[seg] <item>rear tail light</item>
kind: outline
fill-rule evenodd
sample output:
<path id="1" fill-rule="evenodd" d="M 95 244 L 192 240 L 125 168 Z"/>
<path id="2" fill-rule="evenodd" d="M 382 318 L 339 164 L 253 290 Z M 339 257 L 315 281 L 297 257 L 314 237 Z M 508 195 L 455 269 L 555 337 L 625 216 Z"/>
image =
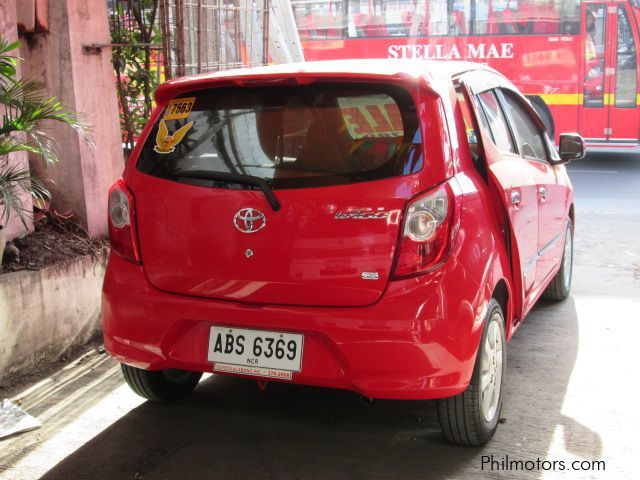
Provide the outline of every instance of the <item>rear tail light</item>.
<path id="1" fill-rule="evenodd" d="M 459 226 L 459 219 L 461 207 L 461 197 L 457 182 L 453 179 L 411 201 L 405 211 L 403 230 L 398 249 L 394 277 L 399 278 L 412 276 L 424 273 L 433 269 L 443 263 L 450 252 Z"/>
<path id="2" fill-rule="evenodd" d="M 108 212 L 109 236 L 111 248 L 119 255 L 126 260 L 137 263 L 141 263 L 137 240 L 135 218 L 135 207 L 133 195 L 127 187 L 122 179 L 120 179 L 114 183 L 109 192 Z"/>

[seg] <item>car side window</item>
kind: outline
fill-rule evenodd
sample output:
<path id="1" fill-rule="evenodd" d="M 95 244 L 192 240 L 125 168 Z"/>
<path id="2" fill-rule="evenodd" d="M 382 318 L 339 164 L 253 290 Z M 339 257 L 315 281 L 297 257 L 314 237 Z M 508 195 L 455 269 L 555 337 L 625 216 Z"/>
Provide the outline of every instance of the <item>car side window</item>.
<path id="1" fill-rule="evenodd" d="M 486 115 L 490 130 L 493 136 L 494 142 L 499 149 L 506 152 L 518 153 L 514 145 L 505 116 L 500 106 L 497 96 L 493 90 L 489 90 L 479 94 L 478 97 Z"/>
<path id="2" fill-rule="evenodd" d="M 488 120 L 483 108 L 477 96 L 473 95 L 473 102 L 477 115 L 476 115 L 483 129 L 488 132 L 495 144 L 495 140 L 489 126 Z"/>
<path id="3" fill-rule="evenodd" d="M 529 159 L 548 160 L 547 153 L 544 144 L 544 139 L 538 127 L 522 102 L 516 95 L 507 90 L 503 90 L 507 113 L 513 122 L 514 132 L 522 157 Z"/>
<path id="4" fill-rule="evenodd" d="M 476 168 L 486 180 L 486 169 L 479 151 L 480 132 L 476 130 L 478 128 L 477 124 L 474 120 L 472 112 L 474 107 L 468 103 L 462 86 L 458 84 L 456 90 L 458 102 L 464 123 L 466 136 L 473 162 Z M 476 117 L 482 118 L 481 122 L 483 127 L 488 131 L 488 126 L 486 126 L 486 118 L 482 117 L 479 113 Z"/>
<path id="5" fill-rule="evenodd" d="M 478 142 L 473 120 L 463 93 L 461 89 L 457 88 L 456 90 L 458 102 L 462 113 L 463 120 L 465 125 L 465 129 L 466 135 L 468 141 L 471 146 L 477 145 Z"/>

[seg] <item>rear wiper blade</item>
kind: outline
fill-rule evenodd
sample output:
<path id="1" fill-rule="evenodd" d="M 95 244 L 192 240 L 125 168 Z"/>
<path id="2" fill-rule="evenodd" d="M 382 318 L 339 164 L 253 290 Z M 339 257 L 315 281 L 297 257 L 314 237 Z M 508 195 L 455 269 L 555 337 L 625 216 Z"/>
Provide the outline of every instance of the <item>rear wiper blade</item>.
<path id="1" fill-rule="evenodd" d="M 174 175 L 179 178 L 188 178 L 208 180 L 251 185 L 258 187 L 262 190 L 270 205 L 274 211 L 278 211 L 281 206 L 269 184 L 264 179 L 254 176 L 243 174 L 237 174 L 224 172 L 220 172 L 200 170 L 195 170 L 191 171 L 182 171 L 174 172 Z"/>

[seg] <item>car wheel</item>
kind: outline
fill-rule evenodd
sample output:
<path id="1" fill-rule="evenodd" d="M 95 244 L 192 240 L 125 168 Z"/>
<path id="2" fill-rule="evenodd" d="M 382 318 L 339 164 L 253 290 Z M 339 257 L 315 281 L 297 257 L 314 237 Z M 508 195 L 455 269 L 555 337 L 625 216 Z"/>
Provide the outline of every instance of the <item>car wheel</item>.
<path id="1" fill-rule="evenodd" d="M 565 239 L 563 255 L 560 269 L 553 278 L 543 293 L 543 298 L 555 301 L 560 301 L 566 299 L 569 295 L 571 286 L 573 265 L 573 226 L 570 218 L 568 221 Z"/>
<path id="2" fill-rule="evenodd" d="M 167 370 L 150 371 L 137 368 L 127 365 L 121 364 L 122 371 L 125 379 L 130 388 L 136 393 L 142 397 L 155 402 L 167 402 L 174 401 L 187 395 L 196 387 L 202 375 L 202 372 L 193 372 L 175 369 Z"/>
<path id="3" fill-rule="evenodd" d="M 496 299 L 491 299 L 479 347 L 471 380 L 466 390 L 457 396 L 438 400 L 438 417 L 444 436 L 450 443 L 466 446 L 482 446 L 490 440 L 496 431 L 501 412 L 503 395 L 503 383 L 506 372 L 506 349 L 504 315 Z"/>

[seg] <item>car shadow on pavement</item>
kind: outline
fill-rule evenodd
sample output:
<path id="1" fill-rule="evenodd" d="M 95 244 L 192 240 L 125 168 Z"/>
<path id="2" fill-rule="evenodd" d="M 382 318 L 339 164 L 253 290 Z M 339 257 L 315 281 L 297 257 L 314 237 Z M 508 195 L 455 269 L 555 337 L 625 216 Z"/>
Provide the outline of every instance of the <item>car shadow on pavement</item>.
<path id="1" fill-rule="evenodd" d="M 559 433 L 567 451 L 585 458 L 599 458 L 602 448 L 599 435 L 563 414 L 562 404 L 578 351 L 578 320 L 573 298 L 559 304 L 541 304 L 530 314 L 509 345 L 507 382 L 503 421 L 494 439 L 484 448 L 463 448 L 448 445 L 440 434 L 434 402 L 375 401 L 369 404 L 350 392 L 273 383 L 261 392 L 254 381 L 213 376 L 203 381 L 191 397 L 177 404 L 165 405 L 147 402 L 134 409 L 50 470 L 43 479 L 201 479 L 206 478 L 255 479 L 433 478 L 489 478 L 497 475 L 483 460 L 504 458 L 527 460 L 546 459 L 551 444 Z M 528 477 L 537 478 L 541 472 L 527 472 Z"/>

